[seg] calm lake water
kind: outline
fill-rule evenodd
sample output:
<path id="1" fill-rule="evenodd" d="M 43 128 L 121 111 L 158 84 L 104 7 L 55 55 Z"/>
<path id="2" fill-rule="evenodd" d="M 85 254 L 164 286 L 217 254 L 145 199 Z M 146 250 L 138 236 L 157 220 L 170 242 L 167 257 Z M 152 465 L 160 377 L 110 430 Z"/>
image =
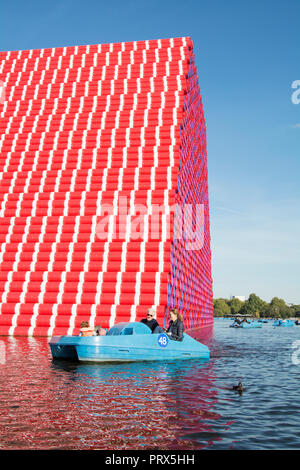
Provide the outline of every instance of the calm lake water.
<path id="1" fill-rule="evenodd" d="M 229 328 L 230 321 L 217 318 L 213 329 L 200 340 L 211 348 L 211 360 L 205 363 L 195 360 L 164 363 L 156 362 L 108 365 L 63 363 L 52 361 L 47 338 L 0 338 L 2 357 L 0 365 L 0 449 L 177 449 L 300 449 L 299 366 L 292 363 L 293 342 L 300 339 L 300 327 L 276 328 L 264 323 L 263 328 L 246 330 Z M 238 382 L 240 377 L 246 390 L 241 395 L 230 388 Z"/>

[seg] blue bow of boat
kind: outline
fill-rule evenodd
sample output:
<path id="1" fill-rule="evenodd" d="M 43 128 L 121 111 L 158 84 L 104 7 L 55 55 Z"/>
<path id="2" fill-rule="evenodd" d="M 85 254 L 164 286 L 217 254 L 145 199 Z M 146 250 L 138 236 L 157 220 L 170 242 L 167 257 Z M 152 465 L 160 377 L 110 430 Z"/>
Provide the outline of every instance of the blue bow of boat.
<path id="1" fill-rule="evenodd" d="M 145 324 L 137 322 L 126 322 L 117 324 L 111 328 L 105 336 L 66 336 L 52 337 L 49 343 L 53 359 L 62 359 L 89 362 L 121 362 L 144 361 L 197 358 L 209 360 L 209 348 L 185 333 L 182 341 L 173 341 L 166 333 L 152 334 L 151 330 Z"/>

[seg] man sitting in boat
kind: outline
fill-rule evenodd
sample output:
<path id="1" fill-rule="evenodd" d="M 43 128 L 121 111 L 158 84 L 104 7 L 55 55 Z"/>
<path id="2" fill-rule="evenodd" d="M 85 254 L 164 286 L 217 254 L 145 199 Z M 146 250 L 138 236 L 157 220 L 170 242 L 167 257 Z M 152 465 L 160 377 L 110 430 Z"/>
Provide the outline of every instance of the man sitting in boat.
<path id="1" fill-rule="evenodd" d="M 170 312 L 170 321 L 168 329 L 166 331 L 171 340 L 182 341 L 183 339 L 184 326 L 182 317 L 180 313 L 179 313 L 177 309 L 172 309 Z"/>
<path id="2" fill-rule="evenodd" d="M 79 336 L 93 336 L 94 334 L 94 332 L 93 327 L 92 329 L 87 321 L 82 321 L 80 327 L 80 331 Z"/>
<path id="3" fill-rule="evenodd" d="M 155 317 L 155 312 L 154 308 L 149 308 L 147 311 L 147 318 L 142 319 L 141 322 L 148 326 L 154 334 L 163 332 L 163 330 L 159 325 Z"/>

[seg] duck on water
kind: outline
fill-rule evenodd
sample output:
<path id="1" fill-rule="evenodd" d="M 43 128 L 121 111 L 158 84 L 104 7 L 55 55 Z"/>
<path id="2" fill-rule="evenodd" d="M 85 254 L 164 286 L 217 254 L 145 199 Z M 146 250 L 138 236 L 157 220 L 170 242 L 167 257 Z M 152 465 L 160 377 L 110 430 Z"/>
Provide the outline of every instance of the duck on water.
<path id="1" fill-rule="evenodd" d="M 233 385 L 231 389 L 232 390 L 234 391 L 238 391 L 240 395 L 246 390 L 243 386 L 242 383 L 241 378 L 238 383 L 238 385 Z"/>

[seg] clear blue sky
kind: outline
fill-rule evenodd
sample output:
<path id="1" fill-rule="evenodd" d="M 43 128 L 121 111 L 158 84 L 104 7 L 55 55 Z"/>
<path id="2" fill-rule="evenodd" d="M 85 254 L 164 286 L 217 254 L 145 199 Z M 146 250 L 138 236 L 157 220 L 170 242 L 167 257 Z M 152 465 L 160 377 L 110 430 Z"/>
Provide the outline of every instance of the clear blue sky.
<path id="1" fill-rule="evenodd" d="M 183 0 L 128 0 L 84 0 L 18 1 L 0 2 L 0 50 L 13 50 L 189 36 L 193 39 L 200 85 L 202 90 L 207 126 L 214 292 L 215 297 L 256 293 L 268 301 L 275 295 L 291 302 L 300 304 L 300 106 L 292 103 L 292 82 L 300 79 L 300 0 Z"/>

